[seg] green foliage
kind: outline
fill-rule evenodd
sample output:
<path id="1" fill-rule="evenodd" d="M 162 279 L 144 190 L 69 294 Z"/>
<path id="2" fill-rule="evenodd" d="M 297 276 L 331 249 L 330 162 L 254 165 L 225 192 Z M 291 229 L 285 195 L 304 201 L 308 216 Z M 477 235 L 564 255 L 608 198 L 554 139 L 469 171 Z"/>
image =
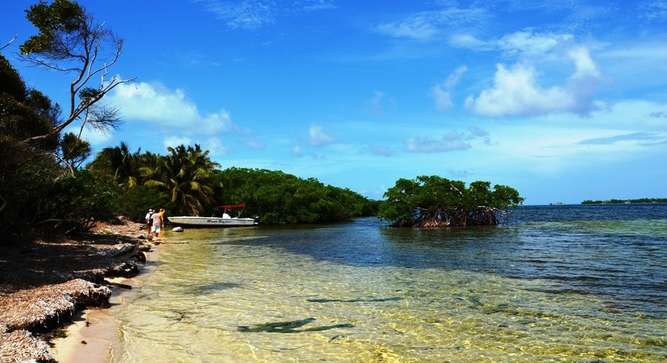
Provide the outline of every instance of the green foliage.
<path id="1" fill-rule="evenodd" d="M 20 48 L 21 53 L 26 55 L 35 53 L 45 55 L 57 59 L 64 59 L 71 56 L 70 50 L 65 45 L 63 38 L 76 36 L 87 27 L 84 9 L 75 2 L 67 0 L 55 0 L 50 4 L 42 1 L 30 7 L 26 12 L 27 19 L 38 29 L 39 33 L 30 37 Z"/>
<path id="2" fill-rule="evenodd" d="M 180 145 L 174 148 L 168 147 L 169 154 L 161 159 L 153 170 L 142 169 L 152 177 L 144 182 L 145 185 L 167 192 L 171 196 L 170 200 L 175 206 L 174 213 L 198 215 L 213 203 L 214 189 L 212 174 L 217 165 L 208 156 L 209 152 L 202 150 L 198 144 L 193 147 Z"/>
<path id="3" fill-rule="evenodd" d="M 216 177 L 224 187 L 218 194 L 218 199 L 225 204 L 246 203 L 246 214 L 259 216 L 262 222 L 272 224 L 299 223 L 317 223 L 341 221 L 371 213 L 376 205 L 362 196 L 349 190 L 326 185 L 312 178 L 304 179 L 278 171 L 238 168 L 230 168 L 225 170 L 216 172 Z"/>
<path id="4" fill-rule="evenodd" d="M 101 150 L 93 161 L 87 168 L 97 174 L 113 178 L 121 187 L 131 188 L 137 185 L 137 179 L 142 162 L 142 158 L 138 151 L 134 153 L 130 152 L 128 145 L 122 142 L 118 147 L 108 147 Z"/>
<path id="5" fill-rule="evenodd" d="M 2 55 L 0 55 L 0 134 L 6 137 L 6 141 L 11 140 L 18 141 L 29 137 L 46 133 L 50 131 L 60 111 L 58 106 L 50 101 L 47 97 L 37 90 L 28 89 L 16 71 Z M 36 146 L 47 151 L 54 151 L 57 145 L 57 137 L 50 137 Z"/>
<path id="6" fill-rule="evenodd" d="M 174 206 L 171 202 L 169 196 L 165 193 L 150 187 L 141 185 L 133 188 L 125 189 L 120 192 L 116 207 L 116 213 L 122 215 L 126 216 L 131 219 L 137 221 L 142 221 L 148 208 L 158 209 L 159 208 L 164 208 L 167 210 L 173 210 Z"/>
<path id="7" fill-rule="evenodd" d="M 6 93 L 9 97 L 22 101 L 27 92 L 25 84 L 18 73 L 4 56 L 0 55 L 0 94 Z"/>
<path id="8" fill-rule="evenodd" d="M 213 172 L 217 165 L 199 145 L 191 146 L 180 146 L 168 149 L 168 155 L 163 156 L 147 152 L 142 154 L 138 151 L 131 153 L 127 144 L 121 143 L 119 147 L 106 148 L 99 152 L 95 159 L 88 167 L 92 172 L 112 178 L 118 185 L 128 191 L 140 186 L 151 188 L 161 196 L 169 196 L 165 201 L 162 197 L 155 199 L 150 206 L 169 208 L 171 213 L 178 214 L 198 215 L 212 209 L 215 188 L 219 187 L 212 178 Z"/>
<path id="9" fill-rule="evenodd" d="M 3 241 L 21 241 L 29 238 L 34 223 L 38 221 L 38 206 L 41 199 L 49 195 L 51 184 L 61 171 L 54 159 L 42 153 L 35 153 L 32 148 L 17 142 L 8 135 L 0 135 L 0 205 L 4 205 L 0 210 L 0 232 Z"/>
<path id="10" fill-rule="evenodd" d="M 37 218 L 43 222 L 52 219 L 68 221 L 80 226 L 87 227 L 96 220 L 107 220 L 113 217 L 120 190 L 109 180 L 103 177 L 97 176 L 85 170 L 81 170 L 72 175 L 68 174 L 51 184 L 47 195 L 40 198 L 37 208 Z"/>
<path id="11" fill-rule="evenodd" d="M 66 133 L 63 137 L 60 144 L 62 155 L 64 160 L 69 163 L 72 167 L 76 168 L 86 159 L 90 156 L 91 151 L 90 144 L 86 141 L 82 140 L 76 135 L 72 133 Z"/>
<path id="12" fill-rule="evenodd" d="M 399 179 L 393 187 L 389 188 L 385 194 L 386 201 L 381 204 L 378 215 L 382 218 L 390 221 L 397 226 L 411 226 L 433 221 L 437 224 L 450 225 L 496 224 L 495 211 L 509 208 L 520 204 L 523 200 L 515 189 L 501 185 L 495 185 L 491 190 L 491 183 L 478 181 L 472 183 L 466 188 L 465 183 L 436 176 L 420 176 L 415 179 Z"/>

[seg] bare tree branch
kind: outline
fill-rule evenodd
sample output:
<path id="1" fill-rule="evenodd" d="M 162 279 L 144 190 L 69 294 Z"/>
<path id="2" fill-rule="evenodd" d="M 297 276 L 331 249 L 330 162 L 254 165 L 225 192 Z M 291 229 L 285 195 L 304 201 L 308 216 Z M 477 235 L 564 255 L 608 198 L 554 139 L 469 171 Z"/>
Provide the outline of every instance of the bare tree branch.
<path id="1" fill-rule="evenodd" d="M 111 128 L 118 122 L 117 110 L 105 107 L 96 107 L 99 101 L 109 92 L 119 85 L 133 81 L 135 79 L 121 79 L 115 76 L 109 81 L 105 81 L 104 77 L 110 67 L 116 64 L 122 52 L 123 42 L 101 24 L 96 24 L 93 17 L 84 13 L 84 17 L 75 30 L 57 30 L 52 33 L 46 33 L 49 37 L 48 47 L 41 47 L 29 48 L 25 50 L 22 45 L 23 59 L 35 65 L 58 71 L 75 74 L 69 85 L 68 114 L 63 121 L 56 124 L 47 134 L 34 136 L 22 141 L 26 143 L 38 141 L 58 134 L 75 121 L 82 121 L 78 135 L 82 135 L 83 128 L 91 125 L 98 128 Z M 88 86 L 95 76 L 102 74 L 99 86 L 95 87 Z M 105 65 L 99 67 L 100 62 Z"/>

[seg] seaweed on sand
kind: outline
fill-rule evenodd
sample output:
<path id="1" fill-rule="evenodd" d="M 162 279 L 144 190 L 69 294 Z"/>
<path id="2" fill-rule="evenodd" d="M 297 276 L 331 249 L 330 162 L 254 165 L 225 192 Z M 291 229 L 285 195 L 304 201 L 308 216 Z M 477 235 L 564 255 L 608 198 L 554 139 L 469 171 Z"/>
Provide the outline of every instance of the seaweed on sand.
<path id="1" fill-rule="evenodd" d="M 266 323 L 249 326 L 238 326 L 238 331 L 246 333 L 249 332 L 285 333 L 296 333 L 305 332 L 324 331 L 339 328 L 352 328 L 354 325 L 346 323 L 322 326 L 296 330 L 316 320 L 315 318 L 306 318 L 306 319 L 290 321 Z"/>

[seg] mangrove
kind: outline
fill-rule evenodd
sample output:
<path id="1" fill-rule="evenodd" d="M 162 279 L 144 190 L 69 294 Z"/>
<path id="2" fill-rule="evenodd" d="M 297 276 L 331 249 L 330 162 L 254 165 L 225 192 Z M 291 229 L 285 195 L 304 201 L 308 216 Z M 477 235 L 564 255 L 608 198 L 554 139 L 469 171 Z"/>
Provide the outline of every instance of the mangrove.
<path id="1" fill-rule="evenodd" d="M 519 205 L 524 201 L 516 189 L 503 185 L 495 185 L 491 188 L 491 183 L 483 181 L 477 181 L 470 183 L 467 187 L 463 181 L 452 180 L 438 176 L 420 176 L 414 179 L 400 179 L 384 193 L 385 200 L 380 206 L 378 217 L 391 222 L 392 227 L 410 227 L 429 228 L 497 225 L 499 214 L 508 209 Z"/>

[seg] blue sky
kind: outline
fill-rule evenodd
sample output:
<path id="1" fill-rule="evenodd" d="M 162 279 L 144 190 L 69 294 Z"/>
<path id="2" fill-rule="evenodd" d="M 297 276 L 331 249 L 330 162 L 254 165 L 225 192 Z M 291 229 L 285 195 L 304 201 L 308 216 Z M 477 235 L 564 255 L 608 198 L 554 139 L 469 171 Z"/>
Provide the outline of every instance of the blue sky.
<path id="1" fill-rule="evenodd" d="M 118 88 L 106 100 L 120 109 L 124 123 L 119 130 L 108 134 L 86 132 L 95 150 L 125 141 L 133 148 L 163 152 L 168 144 L 201 143 L 223 167 L 238 166 L 277 169 L 352 189 L 377 199 L 397 178 L 435 174 L 464 181 L 483 180 L 516 186 L 530 204 L 579 201 L 591 198 L 667 197 L 667 0 L 626 1 L 435 1 L 247 0 L 116 1 L 82 2 L 93 15 L 126 41 L 123 56 L 112 72 L 123 77 L 137 77 L 135 84 Z M 67 77 L 19 63 L 15 45 L 5 51 L 29 83 L 62 103 L 67 93 Z M 0 39 L 17 36 L 16 45 L 35 32 L 23 15 L 31 1 L 14 1 L 1 3 Z"/>

